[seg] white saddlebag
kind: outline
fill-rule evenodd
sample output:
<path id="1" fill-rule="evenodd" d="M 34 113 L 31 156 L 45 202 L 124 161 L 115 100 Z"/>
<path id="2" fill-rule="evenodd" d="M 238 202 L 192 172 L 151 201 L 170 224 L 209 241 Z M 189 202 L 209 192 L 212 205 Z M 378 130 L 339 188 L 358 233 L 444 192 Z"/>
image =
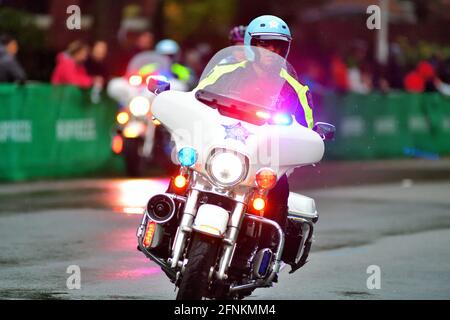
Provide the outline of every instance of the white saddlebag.
<path id="1" fill-rule="evenodd" d="M 288 200 L 288 212 L 290 216 L 298 217 L 308 219 L 314 219 L 318 217 L 318 214 L 316 208 L 314 199 L 301 195 L 296 193 L 290 192 Z"/>

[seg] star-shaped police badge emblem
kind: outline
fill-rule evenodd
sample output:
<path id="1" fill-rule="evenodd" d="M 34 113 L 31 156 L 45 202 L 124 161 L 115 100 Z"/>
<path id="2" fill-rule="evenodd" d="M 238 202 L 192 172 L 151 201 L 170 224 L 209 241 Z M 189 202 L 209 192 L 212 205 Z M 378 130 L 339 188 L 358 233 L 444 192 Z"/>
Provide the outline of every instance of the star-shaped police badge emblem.
<path id="1" fill-rule="evenodd" d="M 278 28 L 279 23 L 277 21 L 273 20 L 269 22 L 269 27 L 272 28 Z"/>
<path id="2" fill-rule="evenodd" d="M 244 128 L 240 122 L 239 123 L 232 125 L 222 125 L 225 129 L 226 134 L 225 139 L 233 139 L 242 142 L 244 145 L 246 140 L 252 133 L 248 131 L 245 127 Z"/>

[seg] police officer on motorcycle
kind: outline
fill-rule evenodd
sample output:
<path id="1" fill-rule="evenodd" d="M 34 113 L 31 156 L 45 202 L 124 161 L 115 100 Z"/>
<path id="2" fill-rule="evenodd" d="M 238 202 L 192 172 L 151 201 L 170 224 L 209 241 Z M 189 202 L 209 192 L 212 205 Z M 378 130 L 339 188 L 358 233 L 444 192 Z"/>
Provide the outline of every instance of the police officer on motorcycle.
<path id="1" fill-rule="evenodd" d="M 228 39 L 231 46 L 240 46 L 244 45 L 244 42 L 245 32 L 247 28 L 248 27 L 241 25 L 233 27 L 230 31 Z M 231 56 L 226 59 L 225 59 L 220 63 L 229 64 L 236 63 L 244 60 L 245 59 L 245 55 L 244 55 L 242 50 L 236 50 Z"/>
<path id="2" fill-rule="evenodd" d="M 193 71 L 189 68 L 179 63 L 181 52 L 180 48 L 177 42 L 171 39 L 165 39 L 158 42 L 155 47 L 155 51 L 159 54 L 166 56 L 170 59 L 171 63 L 170 71 L 177 79 L 187 84 L 190 88 L 195 80 L 195 76 L 193 75 Z"/>
<path id="3" fill-rule="evenodd" d="M 261 47 L 277 54 L 286 59 L 289 53 L 292 37 L 288 25 L 281 19 L 275 16 L 269 15 L 264 15 L 253 19 L 245 30 L 244 43 L 245 46 L 252 46 Z M 281 227 L 285 230 L 287 236 L 285 249 L 283 253 L 283 261 L 292 265 L 295 261 L 300 238 L 290 234 L 288 230 L 295 229 L 295 226 L 289 226 L 287 217 L 288 207 L 289 187 L 287 175 L 283 175 L 279 180 L 274 188 L 269 192 L 267 200 L 268 206 L 266 212 L 268 217 L 278 222 Z M 289 108 L 295 108 L 295 116 L 298 122 L 306 127 L 312 129 L 313 125 L 312 98 L 308 87 L 303 85 L 296 80 L 295 71 L 282 69 L 283 70 L 271 70 L 270 76 L 277 77 L 282 77 L 286 82 L 286 90 L 284 90 L 289 97 Z M 204 89 L 221 81 L 226 82 L 227 75 L 236 72 L 240 72 L 241 68 L 245 68 L 252 65 L 244 61 L 229 63 L 222 63 L 218 66 L 204 79 L 199 84 L 196 89 Z M 252 87 L 251 79 L 246 83 Z"/>
<path id="4" fill-rule="evenodd" d="M 229 33 L 229 39 L 230 45 L 243 45 L 244 43 L 245 32 L 247 28 L 246 26 L 240 25 L 232 28 Z"/>

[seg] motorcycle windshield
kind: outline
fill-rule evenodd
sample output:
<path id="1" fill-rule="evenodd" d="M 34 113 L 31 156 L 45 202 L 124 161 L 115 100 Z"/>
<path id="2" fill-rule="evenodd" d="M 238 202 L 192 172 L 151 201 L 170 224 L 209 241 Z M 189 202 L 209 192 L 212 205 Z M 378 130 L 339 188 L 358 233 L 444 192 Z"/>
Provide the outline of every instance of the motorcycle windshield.
<path id="1" fill-rule="evenodd" d="M 281 124 L 289 124 L 299 106 L 298 98 L 293 86 L 297 78 L 294 70 L 284 58 L 273 52 L 260 47 L 248 46 L 234 46 L 223 49 L 215 54 L 206 67 L 201 77 L 196 93 L 197 99 L 210 107 L 218 109 L 221 114 L 239 119 L 259 125 L 276 120 L 287 122 Z"/>
<path id="2" fill-rule="evenodd" d="M 143 76 L 154 75 L 158 74 L 161 75 L 170 76 L 170 68 L 171 64 L 169 58 L 165 56 L 159 54 L 153 51 L 145 51 L 134 56 L 130 61 L 127 68 L 127 75 L 138 75 Z"/>

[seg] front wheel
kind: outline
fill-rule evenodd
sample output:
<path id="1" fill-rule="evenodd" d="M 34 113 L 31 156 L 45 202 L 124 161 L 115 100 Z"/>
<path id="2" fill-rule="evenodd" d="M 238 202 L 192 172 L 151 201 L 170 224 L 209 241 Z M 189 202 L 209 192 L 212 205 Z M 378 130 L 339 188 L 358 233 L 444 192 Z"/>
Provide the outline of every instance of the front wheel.
<path id="1" fill-rule="evenodd" d="M 179 300 L 200 300 L 208 295 L 207 294 L 209 283 L 208 279 L 211 267 L 213 267 L 216 261 L 218 244 L 216 239 L 203 236 L 199 234 L 194 234 L 191 247 L 188 255 L 188 259 L 176 299 Z"/>

